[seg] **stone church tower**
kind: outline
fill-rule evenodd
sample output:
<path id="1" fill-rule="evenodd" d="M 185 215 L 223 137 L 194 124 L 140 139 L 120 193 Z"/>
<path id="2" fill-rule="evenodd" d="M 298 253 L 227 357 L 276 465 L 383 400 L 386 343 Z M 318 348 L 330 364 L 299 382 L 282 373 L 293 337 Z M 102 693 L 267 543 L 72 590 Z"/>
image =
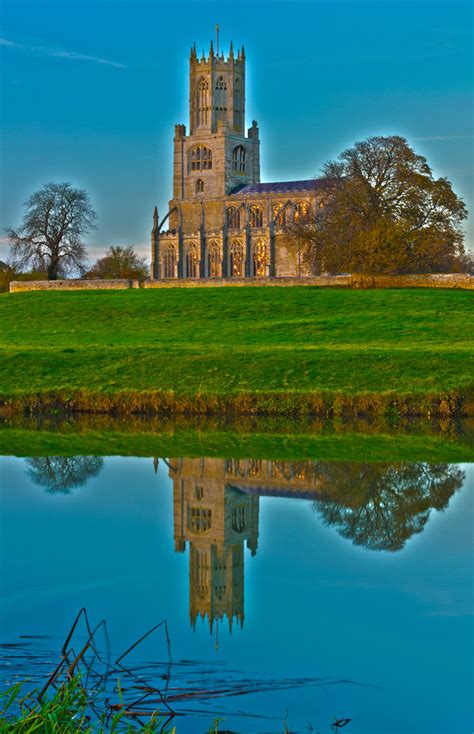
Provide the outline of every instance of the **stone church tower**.
<path id="1" fill-rule="evenodd" d="M 152 235 L 152 279 L 191 278 L 255 277 L 305 274 L 295 243 L 289 242 L 284 226 L 288 221 L 305 219 L 313 209 L 323 204 L 326 183 L 324 179 L 260 184 L 260 142 L 256 120 L 245 133 L 245 53 L 243 47 L 235 54 L 231 43 L 228 57 L 215 52 L 211 42 L 208 56 L 198 57 L 195 44 L 191 49 L 189 72 L 189 135 L 183 124 L 175 125 L 173 173 L 173 197 L 169 204 L 169 211 L 160 224 L 155 208 Z"/>

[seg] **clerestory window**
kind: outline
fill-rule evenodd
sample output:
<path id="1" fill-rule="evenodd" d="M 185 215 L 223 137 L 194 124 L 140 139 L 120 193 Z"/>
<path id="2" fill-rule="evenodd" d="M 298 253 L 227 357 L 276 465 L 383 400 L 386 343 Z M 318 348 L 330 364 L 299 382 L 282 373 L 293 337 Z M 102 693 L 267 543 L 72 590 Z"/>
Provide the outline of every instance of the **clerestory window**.
<path id="1" fill-rule="evenodd" d="M 240 229 L 240 208 L 233 206 L 227 208 L 227 227 L 233 229 Z"/>
<path id="2" fill-rule="evenodd" d="M 282 227 L 285 223 L 285 207 L 281 204 L 275 204 L 273 207 L 273 216 L 275 224 Z"/>
<path id="3" fill-rule="evenodd" d="M 309 207 L 308 203 L 303 201 L 304 202 L 296 202 L 294 209 L 294 223 L 303 223 L 308 221 L 309 217 Z"/>
<path id="4" fill-rule="evenodd" d="M 249 218 L 250 226 L 254 228 L 261 228 L 263 225 L 263 208 L 257 205 L 250 206 L 250 216 Z"/>

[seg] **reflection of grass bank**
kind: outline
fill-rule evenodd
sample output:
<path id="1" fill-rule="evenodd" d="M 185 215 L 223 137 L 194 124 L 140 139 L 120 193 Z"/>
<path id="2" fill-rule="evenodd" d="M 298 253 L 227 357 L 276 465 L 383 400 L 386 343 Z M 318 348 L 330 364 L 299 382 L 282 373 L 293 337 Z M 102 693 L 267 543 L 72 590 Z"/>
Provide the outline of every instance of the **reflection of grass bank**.
<path id="1" fill-rule="evenodd" d="M 182 418 L 174 421 L 156 417 L 148 420 L 137 417 L 114 419 L 108 416 L 78 416 L 65 419 L 58 416 L 49 418 L 13 419 L 0 425 L 0 455 L 35 456 L 111 455 L 212 457 L 231 458 L 256 458 L 296 460 L 385 461 L 410 461 L 443 462 L 472 461 L 474 457 L 474 426 L 472 421 L 465 421 L 461 424 L 447 421 L 439 422 L 406 421 L 394 426 L 382 420 L 371 422 L 288 421 L 284 420 L 247 418 L 228 424 L 215 419 L 186 420 Z"/>
<path id="2" fill-rule="evenodd" d="M 0 335 L 3 355 L 0 371 L 1 399 L 10 402 L 12 412 L 61 404 L 76 410 L 100 412 L 232 413 L 345 415 L 466 414 L 474 413 L 474 383 L 472 377 L 472 347 L 465 337 L 473 331 L 472 296 L 468 291 L 402 290 L 348 291 L 296 288 L 218 288 L 107 292 L 60 292 L 4 294 L 0 299 Z"/>

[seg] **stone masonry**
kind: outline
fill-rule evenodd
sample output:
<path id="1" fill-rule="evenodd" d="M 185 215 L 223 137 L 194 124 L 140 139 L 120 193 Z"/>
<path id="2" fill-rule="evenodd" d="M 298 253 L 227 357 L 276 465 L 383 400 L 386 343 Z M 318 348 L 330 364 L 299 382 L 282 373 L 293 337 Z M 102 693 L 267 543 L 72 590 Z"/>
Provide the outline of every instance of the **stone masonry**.
<path id="1" fill-rule="evenodd" d="M 305 218 L 324 203 L 326 184 L 325 179 L 270 183 L 260 183 L 260 147 L 259 130 L 255 120 L 245 135 L 245 52 L 243 47 L 235 54 L 231 43 L 228 57 L 215 52 L 211 41 L 209 53 L 198 58 L 195 45 L 191 50 L 189 77 L 189 135 L 182 124 L 175 126 L 174 149 L 173 196 L 169 204 L 169 211 L 161 222 L 155 207 L 152 235 L 152 279 L 260 277 L 265 276 L 299 276 L 308 274 L 301 258 L 297 242 L 290 241 L 283 230 L 286 222 Z"/>

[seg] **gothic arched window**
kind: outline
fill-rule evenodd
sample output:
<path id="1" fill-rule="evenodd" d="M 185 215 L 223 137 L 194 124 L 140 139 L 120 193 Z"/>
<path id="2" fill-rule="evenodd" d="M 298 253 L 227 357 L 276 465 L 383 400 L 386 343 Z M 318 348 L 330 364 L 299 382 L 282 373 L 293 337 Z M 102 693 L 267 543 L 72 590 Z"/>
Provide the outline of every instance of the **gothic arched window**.
<path id="1" fill-rule="evenodd" d="M 191 556 L 192 582 L 195 590 L 200 598 L 204 599 L 208 596 L 209 590 L 210 565 L 208 555 L 205 550 L 199 550 L 192 547 Z"/>
<path id="2" fill-rule="evenodd" d="M 162 261 L 163 265 L 163 278 L 175 278 L 176 274 L 177 254 L 175 245 L 170 243 L 171 244 L 166 245 L 163 253 L 163 257 Z"/>
<path id="3" fill-rule="evenodd" d="M 234 207 L 236 206 L 232 206 L 227 208 L 227 227 L 234 229 L 240 229 L 240 208 Z"/>
<path id="4" fill-rule="evenodd" d="M 283 205 L 278 203 L 273 206 L 273 216 L 275 224 L 279 226 L 284 226 L 286 217 L 285 209 Z"/>
<path id="5" fill-rule="evenodd" d="M 216 82 L 215 91 L 215 99 L 216 119 L 217 121 L 221 120 L 222 121 L 226 119 L 227 105 L 227 86 L 224 77 L 220 76 Z"/>
<path id="6" fill-rule="evenodd" d="M 258 240 L 255 244 L 253 254 L 254 276 L 266 276 L 268 268 L 268 256 L 266 243 L 262 240 Z"/>
<path id="7" fill-rule="evenodd" d="M 194 147 L 191 151 L 190 160 L 190 165 L 191 171 L 212 170 L 212 151 L 209 147 L 202 145 Z"/>
<path id="8" fill-rule="evenodd" d="M 232 527 L 234 531 L 238 533 L 242 533 L 246 528 L 245 509 L 245 505 L 238 505 L 233 508 L 232 513 Z"/>
<path id="9" fill-rule="evenodd" d="M 211 242 L 208 249 L 208 276 L 212 278 L 216 278 L 221 277 L 222 273 L 222 261 L 221 256 L 220 245 L 216 242 Z"/>
<path id="10" fill-rule="evenodd" d="M 250 206 L 250 226 L 254 228 L 259 228 L 263 226 L 263 211 L 262 207 L 257 205 Z"/>
<path id="11" fill-rule="evenodd" d="M 235 128 L 240 129 L 242 124 L 241 111 L 241 84 L 239 79 L 237 78 L 234 83 L 234 124 Z"/>
<path id="12" fill-rule="evenodd" d="M 296 202 L 294 209 L 294 223 L 303 223 L 308 221 L 309 217 L 309 207 L 308 203 L 303 201 L 304 202 Z"/>
<path id="13" fill-rule="evenodd" d="M 196 193 L 202 193 L 204 190 L 204 183 L 202 179 L 198 179 L 196 182 Z"/>
<path id="14" fill-rule="evenodd" d="M 190 530 L 199 534 L 207 532 L 212 528 L 212 510 L 200 507 L 190 507 L 188 514 L 188 526 Z"/>
<path id="15" fill-rule="evenodd" d="M 245 173 L 246 154 L 246 150 L 241 144 L 233 149 L 233 171 L 240 173 Z"/>
<path id="16" fill-rule="evenodd" d="M 198 247 L 196 243 L 188 243 L 185 248 L 185 277 L 191 278 L 195 278 L 199 277 L 199 254 Z"/>
<path id="17" fill-rule="evenodd" d="M 196 120 L 197 126 L 207 125 L 209 121 L 209 85 L 207 80 L 202 76 L 197 85 L 196 94 Z"/>
<path id="18" fill-rule="evenodd" d="M 242 277 L 244 273 L 243 272 L 244 256 L 243 245 L 239 241 L 235 241 L 231 243 L 229 254 L 229 275 L 232 277 Z"/>

